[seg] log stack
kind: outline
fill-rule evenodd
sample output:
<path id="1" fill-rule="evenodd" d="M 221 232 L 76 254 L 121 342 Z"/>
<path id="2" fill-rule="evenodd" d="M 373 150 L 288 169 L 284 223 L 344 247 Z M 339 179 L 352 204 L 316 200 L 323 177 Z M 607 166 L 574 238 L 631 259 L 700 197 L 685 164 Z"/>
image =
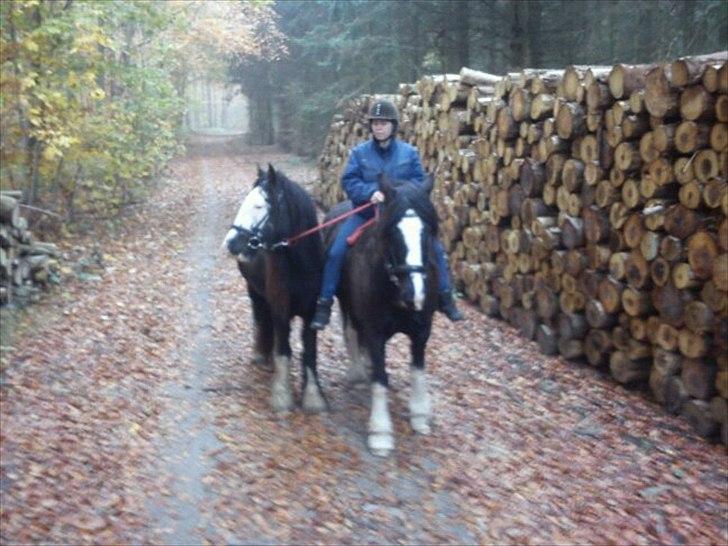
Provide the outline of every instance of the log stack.
<path id="1" fill-rule="evenodd" d="M 605 368 L 620 384 L 648 386 L 653 397 L 669 411 L 683 414 L 704 437 L 719 437 L 728 446 L 728 116 L 728 73 L 726 51 L 657 65 L 569 66 L 562 70 L 530 70 L 498 77 L 465 68 L 458 75 L 426 76 L 414 84 L 402 84 L 396 100 L 403 114 L 401 137 L 419 148 L 425 169 L 436 174 L 434 198 L 441 220 L 441 232 L 456 280 L 468 300 L 490 315 L 505 319 L 545 352 Z M 364 118 L 371 97 L 363 97 L 333 124 L 320 163 L 323 184 L 318 190 L 321 201 L 329 207 L 342 198 L 339 178 L 351 146 L 369 137 Z"/>
<path id="2" fill-rule="evenodd" d="M 21 191 L 0 191 L 0 305 L 12 303 L 23 304 L 37 300 L 42 290 L 51 282 L 58 278 L 59 252 L 55 244 L 36 241 L 32 233 L 28 228 L 28 221 L 20 214 L 20 205 Z"/>

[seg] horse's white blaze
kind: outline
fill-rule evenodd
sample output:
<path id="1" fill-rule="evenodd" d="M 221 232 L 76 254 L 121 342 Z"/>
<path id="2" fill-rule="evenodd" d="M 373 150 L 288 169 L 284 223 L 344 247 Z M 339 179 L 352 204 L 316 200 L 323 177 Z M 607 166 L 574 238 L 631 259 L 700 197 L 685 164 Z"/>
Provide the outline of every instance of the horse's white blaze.
<path id="1" fill-rule="evenodd" d="M 402 219 L 397 225 L 402 234 L 407 248 L 407 252 L 406 261 L 407 265 L 421 267 L 423 266 L 422 244 L 421 240 L 424 228 L 423 222 L 412 209 L 408 209 Z M 413 302 L 416 310 L 422 310 L 424 306 L 425 296 L 425 292 L 424 273 L 415 272 L 410 274 L 412 280 L 414 292 L 414 298 Z"/>
<path id="2" fill-rule="evenodd" d="M 410 368 L 411 382 L 411 391 L 409 403 L 410 417 L 410 422 L 413 430 L 424 435 L 430 432 L 429 422 L 431 414 L 431 403 L 427 387 L 427 382 L 425 372 L 423 369 L 412 367 Z"/>
<path id="3" fill-rule="evenodd" d="M 233 225 L 246 229 L 251 229 L 260 223 L 268 213 L 268 207 L 265 192 L 258 186 L 250 191 L 243 201 L 234 220 Z M 223 243 L 224 247 L 237 234 L 236 230 L 231 228 L 228 232 Z"/>
<path id="4" fill-rule="evenodd" d="M 317 383 L 316 382 L 313 372 L 307 368 L 306 371 L 307 381 L 303 396 L 302 406 L 308 412 L 315 413 L 323 411 L 326 409 L 326 405 Z"/>
<path id="5" fill-rule="evenodd" d="M 372 400 L 369 427 L 368 445 L 374 454 L 379 455 L 387 455 L 394 447 L 393 429 L 388 406 L 388 388 L 378 383 L 372 383 Z"/>
<path id="6" fill-rule="evenodd" d="M 277 354 L 274 358 L 274 374 L 271 392 L 271 405 L 275 411 L 287 411 L 292 407 L 293 401 L 290 385 L 290 358 Z"/>

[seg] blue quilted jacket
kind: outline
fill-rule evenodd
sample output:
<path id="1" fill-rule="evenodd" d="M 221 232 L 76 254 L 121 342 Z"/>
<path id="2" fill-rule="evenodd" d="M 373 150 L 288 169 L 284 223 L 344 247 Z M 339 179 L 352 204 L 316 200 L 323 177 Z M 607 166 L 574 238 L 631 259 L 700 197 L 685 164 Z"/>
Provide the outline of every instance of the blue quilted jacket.
<path id="1" fill-rule="evenodd" d="M 371 139 L 354 147 L 351 152 L 346 167 L 342 176 L 342 185 L 345 192 L 354 205 L 358 206 L 368 202 L 371 196 L 378 188 L 378 178 L 380 173 L 384 173 L 390 181 L 407 180 L 419 183 L 424 183 L 424 172 L 417 149 L 410 144 L 394 138 L 386 149 L 381 148 Z M 363 211 L 367 217 L 372 214 L 371 208 Z"/>

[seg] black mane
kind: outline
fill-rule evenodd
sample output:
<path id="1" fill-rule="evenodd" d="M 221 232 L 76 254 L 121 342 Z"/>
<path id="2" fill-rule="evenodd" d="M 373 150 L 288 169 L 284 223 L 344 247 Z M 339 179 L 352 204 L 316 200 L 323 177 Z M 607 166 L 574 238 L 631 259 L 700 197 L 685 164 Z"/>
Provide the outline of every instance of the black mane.
<path id="1" fill-rule="evenodd" d="M 266 191 L 273 216 L 270 223 L 273 229 L 270 235 L 272 240 L 281 241 L 316 226 L 318 222 L 315 203 L 308 193 L 298 184 L 290 179 L 282 172 L 278 170 L 274 172 L 276 177 L 275 190 L 270 189 L 272 185 L 268 179 L 267 174 L 261 171 L 255 184 L 260 186 Z M 314 233 L 295 242 L 289 249 L 292 254 L 301 259 L 301 263 L 308 269 L 320 268 L 320 264 L 316 257 L 322 255 L 323 249 L 320 233 Z"/>

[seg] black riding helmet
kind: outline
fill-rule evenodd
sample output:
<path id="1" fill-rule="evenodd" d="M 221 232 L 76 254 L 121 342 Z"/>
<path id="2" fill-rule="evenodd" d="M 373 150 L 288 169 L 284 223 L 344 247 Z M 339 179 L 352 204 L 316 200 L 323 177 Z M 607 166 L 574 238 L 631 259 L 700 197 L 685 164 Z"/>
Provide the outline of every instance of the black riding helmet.
<path id="1" fill-rule="evenodd" d="M 371 131 L 371 121 L 377 119 L 390 121 L 393 125 L 392 135 L 395 135 L 397 131 L 399 122 L 399 113 L 397 107 L 389 100 L 380 99 L 373 102 L 369 110 L 368 118 L 370 131 Z"/>

